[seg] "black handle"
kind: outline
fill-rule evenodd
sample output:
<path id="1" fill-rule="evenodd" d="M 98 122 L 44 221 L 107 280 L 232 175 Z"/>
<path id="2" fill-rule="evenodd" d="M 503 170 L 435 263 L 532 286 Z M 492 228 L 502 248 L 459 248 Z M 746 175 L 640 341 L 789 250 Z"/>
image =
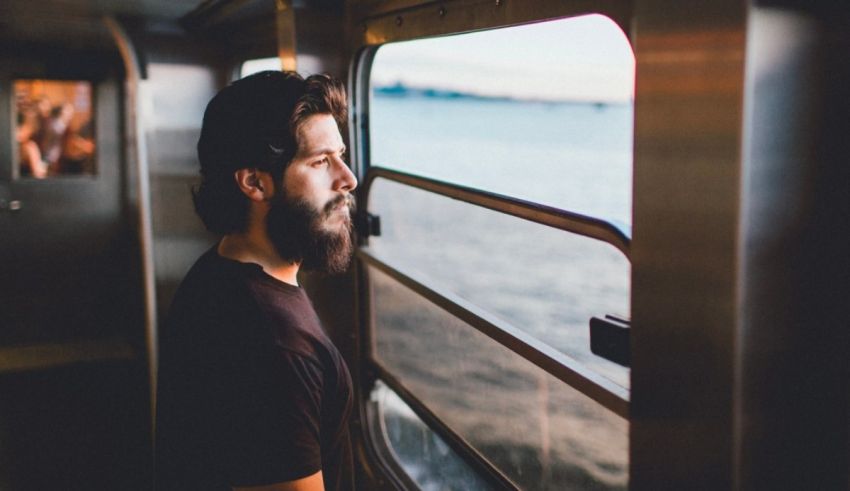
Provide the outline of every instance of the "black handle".
<path id="1" fill-rule="evenodd" d="M 599 356 L 626 367 L 630 367 L 630 320 L 620 317 L 607 314 L 604 318 L 592 317 L 590 321 L 590 344 L 591 352 Z"/>

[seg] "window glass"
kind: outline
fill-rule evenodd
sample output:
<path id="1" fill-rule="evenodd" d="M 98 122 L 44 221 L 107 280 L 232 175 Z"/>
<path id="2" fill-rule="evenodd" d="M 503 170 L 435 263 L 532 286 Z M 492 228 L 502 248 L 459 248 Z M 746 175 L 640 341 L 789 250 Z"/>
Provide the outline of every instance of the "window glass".
<path id="1" fill-rule="evenodd" d="M 240 69 L 240 79 L 249 75 L 263 71 L 270 70 L 281 70 L 281 59 L 278 57 L 271 57 L 244 61 Z M 317 56 L 306 54 L 298 54 L 296 57 L 297 72 L 305 77 L 314 74 L 322 72 L 322 65 L 320 60 Z"/>
<path id="2" fill-rule="evenodd" d="M 95 158 L 95 137 L 92 90 L 91 83 L 83 81 L 33 80 L 15 80 L 14 85 L 16 114 L 15 141 L 17 145 L 17 176 L 40 179 L 65 175 L 92 174 L 96 173 Z"/>
<path id="3" fill-rule="evenodd" d="M 388 442 L 397 461 L 412 480 L 424 491 L 484 491 L 492 489 L 486 482 L 435 433 L 393 391 L 379 380 L 371 395 L 371 400 L 377 404 Z"/>
<path id="4" fill-rule="evenodd" d="M 389 44 L 378 48 L 370 74 L 369 164 L 477 188 L 611 221 L 627 230 L 631 225 L 634 56 L 623 31 L 607 17 L 591 15 L 497 30 Z M 374 268 L 367 267 L 372 303 L 374 357 L 436 416 L 523 489 L 625 489 L 628 482 L 628 422 Z M 375 180 L 365 207 L 381 218 L 381 235 L 369 238 L 370 251 L 388 264 L 409 271 L 507 321 L 626 388 L 629 384 L 629 370 L 590 353 L 588 324 L 592 316 L 629 316 L 630 263 L 624 255 L 609 244 L 519 219 L 384 179 Z"/>
<path id="5" fill-rule="evenodd" d="M 522 489 L 534 490 L 555 489 L 626 489 L 628 477 L 628 423 L 585 396 L 373 268 L 369 268 L 375 316 L 375 347 L 377 360 L 389 370 L 438 417 L 468 442 Z"/>
<path id="6" fill-rule="evenodd" d="M 268 70 L 281 70 L 281 61 L 279 57 L 271 57 L 267 58 L 263 58 L 244 61 L 240 69 L 240 78 L 246 77 L 252 74 Z"/>
<path id="7" fill-rule="evenodd" d="M 381 217 L 381 236 L 370 238 L 370 247 L 381 258 L 404 269 L 412 269 L 543 341 L 625 387 L 629 386 L 629 370 L 590 353 L 589 344 L 589 322 L 592 317 L 610 314 L 629 317 L 630 264 L 627 258 L 611 245 L 461 202 L 385 179 L 376 179 L 370 192 L 369 210 Z"/>
<path id="8" fill-rule="evenodd" d="M 463 35 L 388 44 L 378 49 L 371 72 L 370 135 L 371 165 L 385 166 L 537 202 L 626 224 L 631 223 L 631 203 L 634 59 L 628 39 L 614 22 L 598 14 L 568 19 Z"/>

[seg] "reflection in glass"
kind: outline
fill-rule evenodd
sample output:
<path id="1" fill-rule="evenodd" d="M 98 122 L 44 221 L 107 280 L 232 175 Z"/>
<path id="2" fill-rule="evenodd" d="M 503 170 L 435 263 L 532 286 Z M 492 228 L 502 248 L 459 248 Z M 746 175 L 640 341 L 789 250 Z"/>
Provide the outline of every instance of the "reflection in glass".
<path id="1" fill-rule="evenodd" d="M 16 122 L 15 139 L 18 146 L 18 176 L 40 179 L 61 175 L 95 174 L 95 142 L 92 100 L 92 87 L 89 82 L 81 81 L 34 80 L 15 80 L 14 85 L 16 112 Z"/>
<path id="2" fill-rule="evenodd" d="M 375 358 L 392 373 L 440 419 L 467 441 L 522 489 L 535 490 L 573 489 L 626 489 L 628 478 L 628 423 L 588 398 L 375 269 L 369 268 L 374 310 Z"/>
<path id="3" fill-rule="evenodd" d="M 609 314 L 629 317 L 630 262 L 619 250 L 603 242 L 579 236 L 464 203 L 384 179 L 376 179 L 369 195 L 369 212 L 381 216 L 381 236 L 369 238 L 370 246 L 379 256 L 402 268 L 415 270 L 469 301 L 500 317 L 621 385 L 629 387 L 629 370 L 590 353 L 589 322 L 591 317 Z"/>
<path id="4" fill-rule="evenodd" d="M 377 381 L 369 399 L 377 404 L 389 444 L 397 461 L 412 480 L 424 491 L 484 491 L 492 488 L 471 469 L 465 461 L 460 457 L 435 433 L 390 389 L 383 382 Z"/>

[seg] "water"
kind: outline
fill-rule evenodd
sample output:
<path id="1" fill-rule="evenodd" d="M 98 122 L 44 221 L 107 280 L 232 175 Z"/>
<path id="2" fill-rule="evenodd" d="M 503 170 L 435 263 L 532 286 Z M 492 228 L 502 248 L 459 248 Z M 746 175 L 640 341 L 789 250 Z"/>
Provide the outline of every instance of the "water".
<path id="1" fill-rule="evenodd" d="M 627 423 L 465 326 L 450 320 L 388 278 L 373 273 L 378 359 L 389 368 L 440 417 L 526 489 L 560 489 L 564 487 L 615 489 L 624 486 L 627 478 Z M 382 236 L 370 240 L 370 247 L 393 264 L 421 275 L 543 341 L 621 385 L 629 386 L 628 370 L 589 353 L 588 322 L 592 315 L 629 314 L 629 261 L 610 245 L 467 205 L 398 184 L 378 180 L 370 196 L 369 209 L 382 217 Z M 412 97 L 374 97 L 370 113 L 372 163 L 513 196 L 628 225 L 630 221 L 632 107 Z"/>
<path id="2" fill-rule="evenodd" d="M 546 103 L 382 96 L 373 98 L 370 114 L 372 164 L 395 168 L 426 176 L 463 184 L 629 225 L 631 221 L 632 145 L 633 107 L 624 104 L 598 106 L 593 104 Z"/>

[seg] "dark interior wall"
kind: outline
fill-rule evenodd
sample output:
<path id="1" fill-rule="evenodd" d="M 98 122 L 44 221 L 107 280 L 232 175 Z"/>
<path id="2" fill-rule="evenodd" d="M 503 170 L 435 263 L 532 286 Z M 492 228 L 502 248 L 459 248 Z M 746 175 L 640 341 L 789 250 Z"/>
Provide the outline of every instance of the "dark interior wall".
<path id="1" fill-rule="evenodd" d="M 0 374 L 0 489 L 7 491 L 22 491 L 56 489 L 69 490 L 110 490 L 143 491 L 150 489 L 149 444 L 146 379 L 146 369 L 143 364 L 125 360 L 68 364 L 54 368 Z"/>
<path id="2" fill-rule="evenodd" d="M 829 2 L 763 1 L 749 12 L 748 148 L 745 155 L 742 242 L 742 311 L 739 336 L 738 489 L 848 489 L 850 485 L 850 364 L 846 363 L 850 340 L 846 310 L 850 281 L 850 193 L 847 186 L 850 181 L 850 99 L 847 92 L 850 85 L 850 13 Z"/>

